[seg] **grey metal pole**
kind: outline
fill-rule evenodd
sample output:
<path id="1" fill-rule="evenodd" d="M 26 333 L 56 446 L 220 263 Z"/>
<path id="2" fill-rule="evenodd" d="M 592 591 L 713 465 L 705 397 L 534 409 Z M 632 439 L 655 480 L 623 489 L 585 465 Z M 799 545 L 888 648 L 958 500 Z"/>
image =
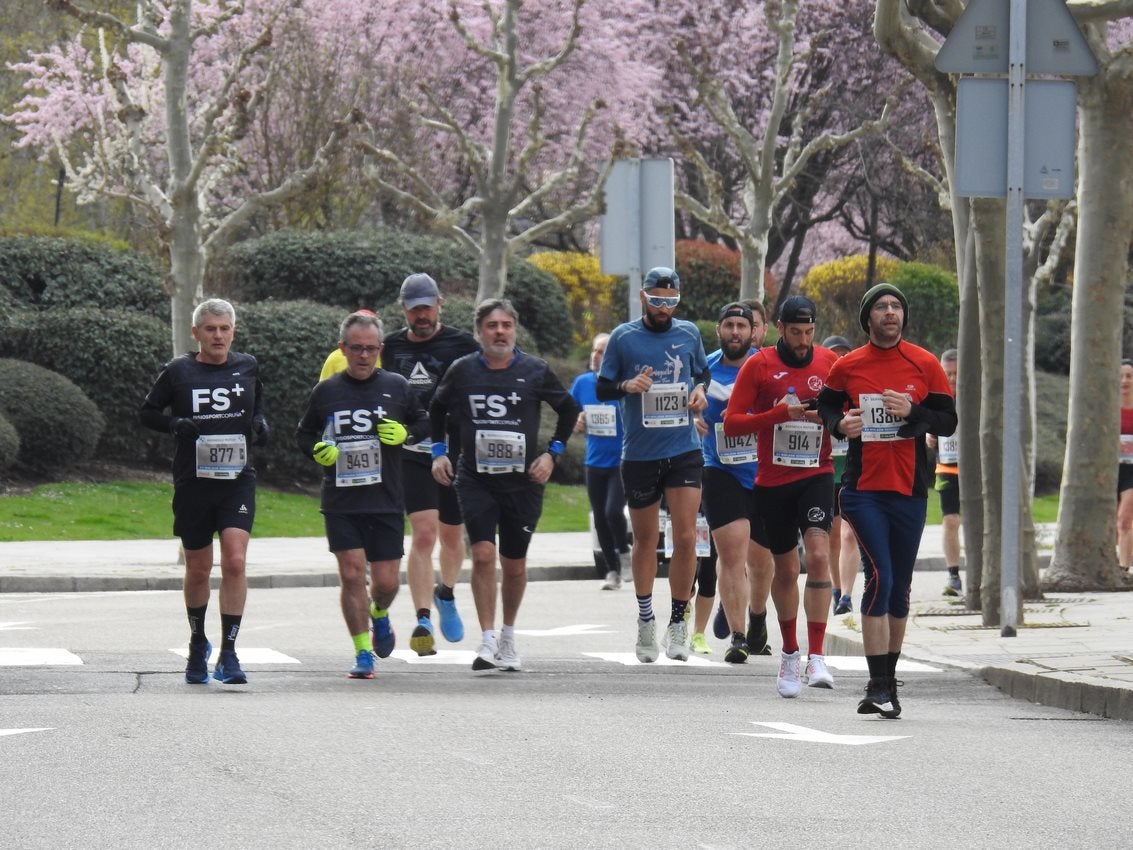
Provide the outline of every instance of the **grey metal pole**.
<path id="1" fill-rule="evenodd" d="M 1022 397 L 1023 349 L 1023 279 L 1022 246 L 1024 203 L 1024 160 L 1027 0 L 1011 0 L 1009 31 L 1007 194 L 1006 199 L 1005 311 L 1003 350 L 1003 435 L 1001 525 L 1001 637 L 1013 637 L 1017 634 L 1019 590 L 1021 457 L 1022 410 L 1019 401 Z"/>

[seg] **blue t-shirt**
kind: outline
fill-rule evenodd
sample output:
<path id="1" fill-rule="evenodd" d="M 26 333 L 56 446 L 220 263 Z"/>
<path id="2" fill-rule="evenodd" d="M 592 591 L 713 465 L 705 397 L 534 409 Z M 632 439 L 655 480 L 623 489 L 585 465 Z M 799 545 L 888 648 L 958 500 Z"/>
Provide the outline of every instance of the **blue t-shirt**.
<path id="1" fill-rule="evenodd" d="M 648 329 L 641 320 L 619 325 L 611 334 L 599 373 L 600 377 L 619 383 L 637 376 L 647 367 L 652 367 L 653 384 L 684 384 L 690 393 L 695 381 L 708 367 L 699 331 L 694 323 L 674 318 L 668 330 L 659 332 Z M 672 457 L 701 449 L 701 441 L 690 416 L 685 416 L 683 422 L 662 427 L 646 427 L 643 423 L 643 393 L 631 393 L 621 399 L 625 438 L 622 455 L 623 460 L 651 460 Z"/>
<path id="2" fill-rule="evenodd" d="M 616 436 L 598 436 L 592 433 L 589 422 L 586 433 L 586 448 L 585 465 L 589 467 L 602 468 L 615 468 L 620 466 L 620 462 L 624 432 L 620 412 L 620 405 L 615 401 L 600 402 L 596 395 L 597 374 L 589 371 L 578 376 L 571 385 L 570 394 L 578 404 L 585 411 L 588 406 L 602 405 L 613 412 Z"/>
<path id="3" fill-rule="evenodd" d="M 725 463 L 720 460 L 717 450 L 717 424 L 721 422 L 741 366 L 732 366 L 722 362 L 722 351 L 718 350 L 707 356 L 707 360 L 712 377 L 711 383 L 707 394 L 708 406 L 701 416 L 709 427 L 709 433 L 703 440 L 703 453 L 705 465 L 726 471 L 735 477 L 740 484 L 747 489 L 752 489 L 758 465 L 756 461 L 741 463 Z M 750 350 L 746 356 L 752 355 Z"/>

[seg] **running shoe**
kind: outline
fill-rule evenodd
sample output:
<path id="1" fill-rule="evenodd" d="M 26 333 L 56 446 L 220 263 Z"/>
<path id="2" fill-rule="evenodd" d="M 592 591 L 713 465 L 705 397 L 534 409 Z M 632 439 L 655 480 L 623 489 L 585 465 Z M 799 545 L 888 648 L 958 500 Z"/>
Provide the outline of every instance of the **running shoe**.
<path id="1" fill-rule="evenodd" d="M 690 639 L 690 650 L 694 653 L 704 655 L 711 655 L 713 651 L 707 642 L 704 633 L 698 632 L 692 635 Z"/>
<path id="2" fill-rule="evenodd" d="M 792 698 L 797 697 L 801 690 L 800 675 L 800 652 L 797 650 L 791 653 L 782 652 L 781 657 L 781 662 L 777 677 L 776 684 L 778 692 L 783 698 Z"/>
<path id="3" fill-rule="evenodd" d="M 877 679 L 871 679 L 867 683 L 864 698 L 858 703 L 857 714 L 867 714 L 876 713 L 885 718 L 893 719 L 899 717 L 900 709 L 893 705 L 890 682 L 891 678 Z"/>
<path id="4" fill-rule="evenodd" d="M 616 590 L 621 588 L 622 584 L 622 579 L 619 572 L 611 570 L 612 571 L 607 572 L 604 583 L 601 587 L 602 590 Z"/>
<path id="5" fill-rule="evenodd" d="M 761 626 L 757 627 L 755 617 L 749 612 L 749 626 L 746 637 L 746 641 L 751 655 L 771 656 L 772 652 L 768 642 L 768 634 L 765 616 Z"/>
<path id="6" fill-rule="evenodd" d="M 962 585 L 960 577 L 958 576 L 950 576 L 946 585 L 943 591 L 943 596 L 956 597 L 960 595 L 962 590 Z"/>
<path id="7" fill-rule="evenodd" d="M 354 679 L 373 679 L 375 674 L 374 671 L 374 657 L 372 652 L 366 649 L 362 649 L 357 652 L 354 667 L 348 672 L 348 677 Z"/>
<path id="8" fill-rule="evenodd" d="M 444 600 L 434 591 L 434 602 L 438 612 L 440 623 L 441 633 L 448 642 L 457 643 L 464 638 L 464 627 L 454 599 Z"/>
<path id="9" fill-rule="evenodd" d="M 718 608 L 713 620 L 713 633 L 716 638 L 722 640 L 726 639 L 730 633 L 730 628 L 722 604 Z"/>
<path id="10" fill-rule="evenodd" d="M 498 648 L 496 644 L 487 640 L 483 640 L 480 645 L 474 658 L 472 664 L 473 671 L 480 671 L 496 669 L 497 665 L 496 661 L 498 652 Z"/>
<path id="11" fill-rule="evenodd" d="M 889 683 L 890 701 L 893 708 L 893 712 L 890 718 L 896 718 L 900 716 L 901 712 L 901 706 L 898 695 L 898 686 L 903 686 L 904 682 L 894 677 L 889 677 Z"/>
<path id="12" fill-rule="evenodd" d="M 665 637 L 666 655 L 671 660 L 687 661 L 689 656 L 688 635 L 686 623 L 683 619 L 675 623 L 670 623 L 667 628 Z"/>
<path id="13" fill-rule="evenodd" d="M 241 668 L 236 652 L 232 650 L 221 650 L 213 674 L 214 678 L 222 684 L 231 685 L 241 685 L 247 683 L 247 676 Z"/>
<path id="14" fill-rule="evenodd" d="M 212 648 L 210 643 L 206 641 L 200 643 L 190 643 L 185 674 L 185 681 L 190 684 L 203 684 L 209 682 L 208 662 Z"/>
<path id="15" fill-rule="evenodd" d="M 657 660 L 659 652 L 656 640 L 656 619 L 652 618 L 648 620 L 638 620 L 638 635 L 635 649 L 637 660 L 642 663 L 651 663 Z"/>
<path id="16" fill-rule="evenodd" d="M 808 686 L 814 688 L 833 688 L 834 684 L 833 678 L 826 666 L 823 655 L 812 655 L 808 656 L 808 661 L 805 672 L 806 672 Z"/>
<path id="17" fill-rule="evenodd" d="M 833 613 L 837 615 L 849 614 L 852 613 L 852 598 L 848 595 L 842 595 L 835 605 Z"/>
<path id="18" fill-rule="evenodd" d="M 725 653 L 724 658 L 725 662 L 733 664 L 745 664 L 749 656 L 749 649 L 743 634 L 739 633 L 735 633 L 732 637 L 731 645 Z"/>
<path id="19" fill-rule="evenodd" d="M 377 618 L 372 618 L 373 628 L 372 640 L 374 652 L 379 658 L 386 658 L 390 656 L 397 640 L 388 615 Z"/>
<path id="20" fill-rule="evenodd" d="M 517 653 L 514 637 L 501 637 L 495 657 L 496 666 L 505 671 L 521 671 L 521 660 Z"/>
<path id="21" fill-rule="evenodd" d="M 410 640 L 410 648 L 416 652 L 420 657 L 436 655 L 433 627 L 430 618 L 422 616 L 418 618 L 417 625 L 412 632 Z"/>

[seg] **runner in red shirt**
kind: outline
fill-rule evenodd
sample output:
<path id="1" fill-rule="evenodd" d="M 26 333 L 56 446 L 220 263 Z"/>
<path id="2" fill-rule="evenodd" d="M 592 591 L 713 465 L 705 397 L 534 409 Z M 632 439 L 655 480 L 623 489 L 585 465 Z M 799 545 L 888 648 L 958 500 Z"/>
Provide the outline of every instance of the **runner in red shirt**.
<path id="1" fill-rule="evenodd" d="M 823 649 L 830 599 L 829 535 L 833 517 L 833 468 L 829 435 L 822 428 L 814 407 L 827 373 L 838 358 L 834 352 L 814 345 L 816 306 L 812 300 L 797 294 L 783 302 L 777 324 L 780 340 L 751 356 L 740 370 L 724 417 L 724 433 L 731 437 L 752 433 L 757 435 L 758 467 L 754 490 L 756 510 L 762 518 L 775 565 L 771 589 L 784 644 L 776 688 L 782 697 L 793 698 L 801 692 L 800 650 L 796 632 L 799 603 L 798 579 L 800 572 L 798 541 L 801 532 L 806 552 L 807 574 L 803 603 L 807 620 L 808 648 L 807 679 L 810 687 L 833 687 L 833 679 L 825 665 Z"/>

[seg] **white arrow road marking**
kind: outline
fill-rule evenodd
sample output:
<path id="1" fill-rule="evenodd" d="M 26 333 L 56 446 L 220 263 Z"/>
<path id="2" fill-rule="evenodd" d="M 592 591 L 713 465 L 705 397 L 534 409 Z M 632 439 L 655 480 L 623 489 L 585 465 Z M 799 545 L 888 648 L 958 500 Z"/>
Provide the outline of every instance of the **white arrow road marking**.
<path id="1" fill-rule="evenodd" d="M 83 664 L 82 659 L 65 649 L 55 648 L 0 648 L 0 666 L 48 666 L 63 665 L 74 666 Z"/>
<path id="2" fill-rule="evenodd" d="M 51 731 L 53 727 L 43 727 L 41 728 L 32 728 L 10 729 L 0 729 L 0 736 L 4 736 L 43 731 Z"/>
<path id="3" fill-rule="evenodd" d="M 687 661 L 679 661 L 670 659 L 662 653 L 656 661 L 651 663 L 644 663 L 637 660 L 635 653 L 608 652 L 589 652 L 582 655 L 628 666 L 691 666 L 726 667 L 735 666 L 720 662 L 715 662 L 692 654 Z"/>
<path id="4" fill-rule="evenodd" d="M 300 660 L 268 648 L 241 647 L 237 651 L 241 664 L 300 664 Z M 169 649 L 182 658 L 187 658 L 189 650 L 185 647 Z M 218 647 L 214 647 L 209 662 L 216 662 L 220 651 Z"/>
<path id="5" fill-rule="evenodd" d="M 834 669 L 857 672 L 868 672 L 867 660 L 862 656 L 824 656 L 827 666 Z M 920 672 L 944 672 L 942 668 L 911 660 L 900 658 L 898 662 L 897 673 Z"/>
<path id="6" fill-rule="evenodd" d="M 30 625 L 25 625 L 25 622 L 6 622 L 0 621 L 0 631 L 21 630 L 32 630 L 38 628 Z"/>
<path id="7" fill-rule="evenodd" d="M 754 725 L 780 730 L 776 733 L 737 732 L 729 734 L 761 738 L 773 738 L 796 741 L 857 746 L 898 740 L 911 736 L 889 736 L 843 735 L 824 732 L 819 730 L 787 723 L 750 721 Z"/>
<path id="8" fill-rule="evenodd" d="M 589 624 L 577 624 L 549 629 L 539 630 L 516 629 L 515 633 L 519 635 L 543 637 L 548 637 L 578 635 L 612 634 L 616 632 L 603 625 Z"/>
<path id="9" fill-rule="evenodd" d="M 426 656 L 419 656 L 415 651 L 406 649 L 396 649 L 392 652 L 391 657 L 410 664 L 433 665 L 439 665 L 443 666 L 452 665 L 470 666 L 476 655 L 476 651 L 468 650 L 437 650 L 434 655 Z"/>

